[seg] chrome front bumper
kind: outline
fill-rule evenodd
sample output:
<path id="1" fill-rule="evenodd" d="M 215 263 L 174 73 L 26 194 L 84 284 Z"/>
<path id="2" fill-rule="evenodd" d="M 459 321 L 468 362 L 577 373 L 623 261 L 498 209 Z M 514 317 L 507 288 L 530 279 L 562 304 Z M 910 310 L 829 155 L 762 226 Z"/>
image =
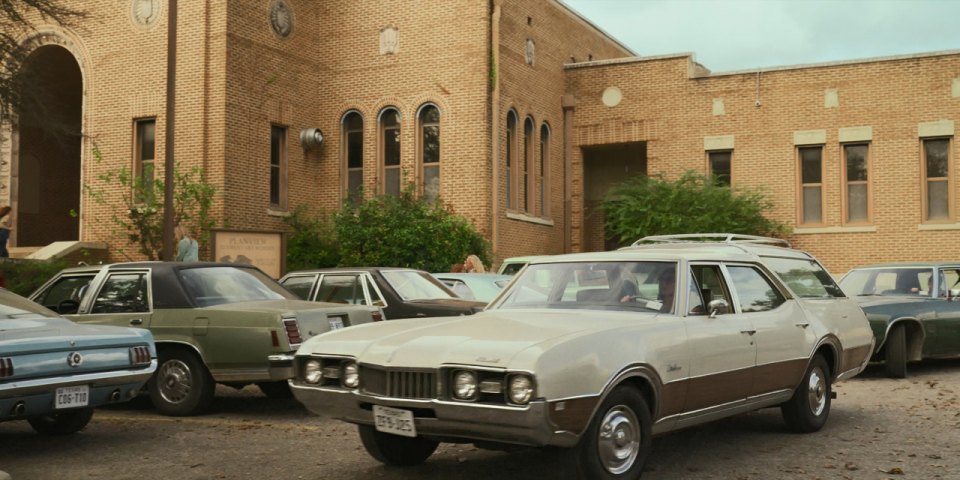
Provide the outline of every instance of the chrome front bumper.
<path id="1" fill-rule="evenodd" d="M 535 401 L 525 407 L 494 406 L 452 401 L 399 399 L 373 396 L 346 390 L 307 386 L 290 381 L 290 385 L 296 399 L 305 405 L 313 413 L 342 420 L 350 423 L 368 425 L 374 425 L 372 406 L 377 405 L 413 411 L 415 425 L 418 435 L 452 441 L 484 441 L 532 446 L 553 446 L 573 447 L 579 438 L 570 432 L 556 430 L 549 417 L 548 404 L 542 401 Z"/>

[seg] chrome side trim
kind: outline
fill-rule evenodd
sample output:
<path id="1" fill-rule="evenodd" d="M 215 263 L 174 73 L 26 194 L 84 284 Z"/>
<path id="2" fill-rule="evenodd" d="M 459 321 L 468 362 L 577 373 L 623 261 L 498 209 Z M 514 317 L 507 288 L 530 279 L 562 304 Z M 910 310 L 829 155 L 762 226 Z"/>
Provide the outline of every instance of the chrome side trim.
<path id="1" fill-rule="evenodd" d="M 780 404 L 790 399 L 793 395 L 793 391 L 786 389 L 769 393 L 699 410 L 666 417 L 657 421 L 653 427 L 653 434 L 659 434 L 668 432 L 678 429 L 707 423 L 734 415 Z"/>

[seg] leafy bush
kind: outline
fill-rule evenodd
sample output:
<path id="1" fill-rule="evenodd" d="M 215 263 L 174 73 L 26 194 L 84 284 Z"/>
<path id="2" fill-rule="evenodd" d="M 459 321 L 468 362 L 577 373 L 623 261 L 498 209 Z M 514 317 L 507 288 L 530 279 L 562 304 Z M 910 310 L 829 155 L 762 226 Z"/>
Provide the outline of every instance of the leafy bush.
<path id="1" fill-rule="evenodd" d="M 14 259 L 5 258 L 0 263 L 0 278 L 4 279 L 6 289 L 23 296 L 28 296 L 45 282 L 71 263 L 65 259 L 55 259 L 46 261 Z"/>
<path id="2" fill-rule="evenodd" d="M 289 271 L 304 269 L 321 268 L 337 266 L 340 257 L 335 232 L 330 217 L 323 212 L 316 218 L 309 218 L 307 206 L 299 206 L 284 220 L 291 230 L 291 234 L 287 237 L 286 266 Z"/>
<path id="3" fill-rule="evenodd" d="M 697 233 L 731 233 L 780 237 L 786 233 L 786 227 L 783 223 L 763 217 L 763 213 L 773 206 L 760 190 L 734 190 L 696 172 L 688 171 L 674 183 L 659 177 L 636 176 L 612 187 L 601 205 L 605 218 L 607 238 L 616 240 L 623 244 L 629 244 L 638 239 L 650 235 Z"/>
<path id="4" fill-rule="evenodd" d="M 435 203 L 417 197 L 411 186 L 398 196 L 385 195 L 365 200 L 355 207 L 345 202 L 341 211 L 334 215 L 334 223 L 340 254 L 340 265 L 357 266 L 391 266 L 415 268 L 433 272 L 446 272 L 455 263 L 462 263 L 468 254 L 477 254 L 486 265 L 490 264 L 490 248 L 488 243 L 466 219 L 444 208 L 439 202 Z"/>

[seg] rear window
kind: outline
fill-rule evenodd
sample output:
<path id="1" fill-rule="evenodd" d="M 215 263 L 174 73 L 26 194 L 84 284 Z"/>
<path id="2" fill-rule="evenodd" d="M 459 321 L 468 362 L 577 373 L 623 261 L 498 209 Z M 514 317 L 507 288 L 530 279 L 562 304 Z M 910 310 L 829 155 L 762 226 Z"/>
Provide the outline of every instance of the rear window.
<path id="1" fill-rule="evenodd" d="M 842 298 L 846 296 L 829 273 L 818 263 L 811 259 L 805 259 L 770 257 L 764 257 L 764 264 L 776 274 L 790 289 L 797 296 L 803 298 Z"/>

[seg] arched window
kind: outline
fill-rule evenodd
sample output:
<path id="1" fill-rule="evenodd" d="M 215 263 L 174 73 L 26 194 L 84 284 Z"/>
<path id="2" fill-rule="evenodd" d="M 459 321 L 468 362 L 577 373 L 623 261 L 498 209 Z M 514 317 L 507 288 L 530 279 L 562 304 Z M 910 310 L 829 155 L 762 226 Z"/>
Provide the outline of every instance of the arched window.
<path id="1" fill-rule="evenodd" d="M 343 163 L 346 174 L 344 195 L 355 205 L 359 204 L 362 196 L 363 174 L 363 119 L 358 111 L 350 111 L 344 117 L 342 123 L 342 146 Z"/>
<path id="2" fill-rule="evenodd" d="M 505 157 L 506 189 L 506 207 L 510 209 L 514 208 L 515 203 L 514 198 L 514 181 L 515 174 L 513 170 L 516 154 L 516 141 L 517 119 L 516 113 L 512 110 L 508 113 L 507 120 L 506 153 Z"/>
<path id="3" fill-rule="evenodd" d="M 432 202 L 439 198 L 440 190 L 440 110 L 434 105 L 426 105 L 421 110 L 418 117 L 419 122 L 420 142 L 419 158 L 422 169 L 422 193 L 425 199 Z"/>
<path id="4" fill-rule="evenodd" d="M 527 117 L 524 126 L 524 145 L 521 184 L 522 200 L 521 207 L 523 211 L 531 214 L 534 210 L 533 202 L 534 198 L 534 150 L 535 146 L 534 141 L 535 125 L 532 117 Z"/>
<path id="5" fill-rule="evenodd" d="M 385 194 L 399 196 L 401 190 L 400 183 L 401 179 L 400 160 L 400 113 L 394 108 L 387 108 L 381 112 L 379 123 L 380 127 L 381 146 L 383 171 L 382 190 Z"/>
<path id="6" fill-rule="evenodd" d="M 550 126 L 545 122 L 541 127 L 540 136 L 539 176 L 540 209 L 539 212 L 541 216 L 545 217 L 549 215 L 549 187 L 548 168 L 550 157 Z"/>

